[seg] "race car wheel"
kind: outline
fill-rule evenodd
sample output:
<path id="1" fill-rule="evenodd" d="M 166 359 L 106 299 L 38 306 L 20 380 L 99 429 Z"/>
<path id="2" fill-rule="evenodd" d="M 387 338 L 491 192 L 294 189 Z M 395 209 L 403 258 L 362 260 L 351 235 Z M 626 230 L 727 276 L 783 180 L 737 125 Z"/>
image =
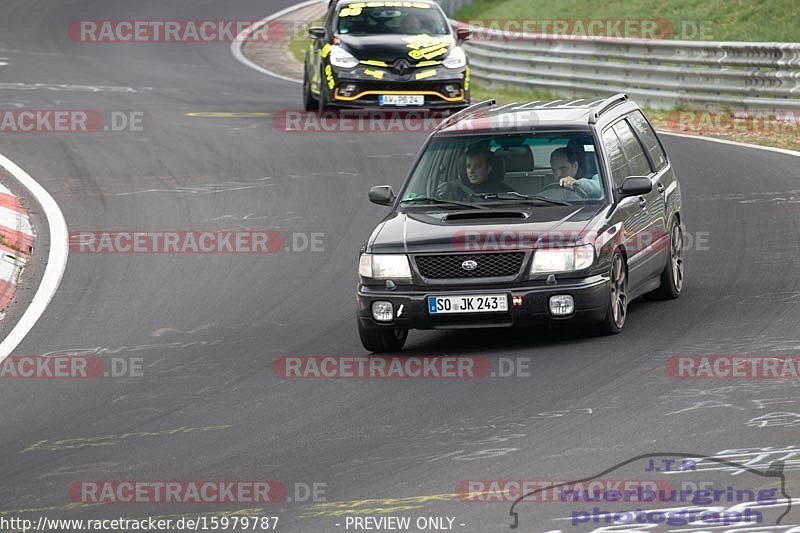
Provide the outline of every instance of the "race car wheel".
<path id="1" fill-rule="evenodd" d="M 614 335 L 620 333 L 624 327 L 627 315 L 628 295 L 627 269 L 623 255 L 618 249 L 613 253 L 609 278 L 609 299 L 605 319 L 598 326 L 598 333 L 602 335 Z"/>
<path id="2" fill-rule="evenodd" d="M 310 82 L 307 69 L 304 69 L 303 94 L 303 102 L 305 111 L 314 111 L 318 110 L 319 106 L 319 101 L 312 95 L 310 87 Z"/>
<path id="3" fill-rule="evenodd" d="M 385 327 L 379 327 L 363 324 L 361 320 L 358 320 L 358 329 L 361 342 L 365 349 L 375 353 L 398 352 L 402 350 L 408 335 L 408 329 Z"/>

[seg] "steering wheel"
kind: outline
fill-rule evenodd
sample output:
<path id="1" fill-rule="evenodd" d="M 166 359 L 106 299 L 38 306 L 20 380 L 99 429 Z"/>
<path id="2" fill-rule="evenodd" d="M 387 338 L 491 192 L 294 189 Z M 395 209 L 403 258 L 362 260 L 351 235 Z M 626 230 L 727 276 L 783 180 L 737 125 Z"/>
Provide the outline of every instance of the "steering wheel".
<path id="1" fill-rule="evenodd" d="M 590 198 L 588 194 L 577 186 L 572 188 L 564 187 L 557 183 L 553 183 L 540 190 L 538 194 L 545 196 L 554 200 L 566 200 L 565 196 L 573 195 L 578 197 L 581 200 Z M 550 195 L 544 193 L 555 189 L 559 190 L 561 194 L 555 196 L 561 196 L 561 198 L 554 198 Z"/>

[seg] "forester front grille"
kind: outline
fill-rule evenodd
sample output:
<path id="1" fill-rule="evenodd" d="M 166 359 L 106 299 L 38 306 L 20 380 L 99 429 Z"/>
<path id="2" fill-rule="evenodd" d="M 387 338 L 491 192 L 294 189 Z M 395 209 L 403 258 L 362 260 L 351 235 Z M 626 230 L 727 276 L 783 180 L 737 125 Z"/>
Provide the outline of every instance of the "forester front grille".
<path id="1" fill-rule="evenodd" d="M 416 264 L 420 273 L 424 278 L 441 280 L 448 279 L 487 278 L 516 277 L 519 273 L 525 258 L 525 252 L 509 252 L 507 253 L 468 254 L 442 255 L 424 255 L 415 257 Z M 474 269 L 470 269 L 470 261 L 476 263 Z"/>

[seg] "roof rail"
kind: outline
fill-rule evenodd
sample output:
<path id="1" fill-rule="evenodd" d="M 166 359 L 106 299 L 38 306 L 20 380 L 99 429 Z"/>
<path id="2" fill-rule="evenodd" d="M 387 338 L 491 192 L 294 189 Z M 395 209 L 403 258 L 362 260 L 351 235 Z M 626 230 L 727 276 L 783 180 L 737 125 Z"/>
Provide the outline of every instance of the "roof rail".
<path id="1" fill-rule="evenodd" d="M 596 123 L 598 118 L 604 113 L 616 106 L 625 102 L 629 99 L 628 95 L 624 93 L 618 93 L 606 99 L 600 104 L 599 108 L 590 115 L 589 119 L 589 123 L 592 124 Z"/>
<path id="2" fill-rule="evenodd" d="M 467 115 L 476 111 L 496 104 L 496 99 L 490 99 L 474 104 L 455 113 L 444 119 L 433 131 L 439 131 L 444 128 L 452 125 L 464 119 Z"/>

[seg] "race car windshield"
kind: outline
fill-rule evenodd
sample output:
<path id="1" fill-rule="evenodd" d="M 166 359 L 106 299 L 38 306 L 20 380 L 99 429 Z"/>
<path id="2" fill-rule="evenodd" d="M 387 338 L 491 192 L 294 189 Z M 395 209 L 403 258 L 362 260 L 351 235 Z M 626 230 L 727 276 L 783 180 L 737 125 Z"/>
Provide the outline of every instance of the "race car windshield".
<path id="1" fill-rule="evenodd" d="M 505 204 L 525 204 L 545 207 L 600 202 L 605 199 L 605 187 L 600 175 L 594 141 L 590 134 L 567 132 L 435 138 L 425 150 L 405 190 L 401 192 L 404 207 L 418 206 L 422 202 L 414 202 L 414 198 L 432 198 L 454 202 L 488 205 Z"/>
<path id="2" fill-rule="evenodd" d="M 405 35 L 449 35 L 449 28 L 447 22 L 438 10 L 433 8 L 409 7 L 344 7 L 338 13 L 338 34 L 365 35 L 390 34 Z"/>

